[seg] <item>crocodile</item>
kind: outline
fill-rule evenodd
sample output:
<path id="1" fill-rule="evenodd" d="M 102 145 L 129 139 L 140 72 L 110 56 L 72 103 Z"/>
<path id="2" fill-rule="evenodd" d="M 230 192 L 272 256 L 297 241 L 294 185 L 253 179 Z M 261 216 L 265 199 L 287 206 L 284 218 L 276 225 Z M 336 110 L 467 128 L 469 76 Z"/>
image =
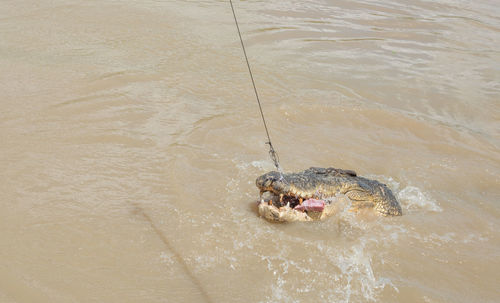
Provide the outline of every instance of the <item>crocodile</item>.
<path id="1" fill-rule="evenodd" d="M 301 172 L 295 173 L 281 173 L 274 170 L 256 178 L 256 185 L 259 189 L 261 197 L 259 207 L 260 215 L 272 221 L 307 221 L 323 219 L 332 213 L 327 211 L 340 194 L 348 197 L 351 202 L 351 210 L 366 208 L 372 208 L 384 216 L 402 216 L 401 206 L 390 189 L 384 184 L 374 180 L 358 176 L 355 171 L 332 168 L 312 167 Z M 269 201 L 265 202 L 262 195 L 268 191 Z"/>

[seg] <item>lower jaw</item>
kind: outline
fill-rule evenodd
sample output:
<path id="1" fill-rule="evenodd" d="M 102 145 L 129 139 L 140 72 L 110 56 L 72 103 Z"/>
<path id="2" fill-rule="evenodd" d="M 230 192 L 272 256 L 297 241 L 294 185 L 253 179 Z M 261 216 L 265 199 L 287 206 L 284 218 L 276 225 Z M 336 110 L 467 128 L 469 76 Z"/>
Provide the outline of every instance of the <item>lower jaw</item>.
<path id="1" fill-rule="evenodd" d="M 271 221 L 280 222 L 307 221 L 321 220 L 329 216 L 330 205 L 331 204 L 323 200 L 315 199 L 298 200 L 288 199 L 274 201 L 274 204 L 272 199 L 268 202 L 261 201 L 259 205 L 259 214 L 263 217 Z"/>

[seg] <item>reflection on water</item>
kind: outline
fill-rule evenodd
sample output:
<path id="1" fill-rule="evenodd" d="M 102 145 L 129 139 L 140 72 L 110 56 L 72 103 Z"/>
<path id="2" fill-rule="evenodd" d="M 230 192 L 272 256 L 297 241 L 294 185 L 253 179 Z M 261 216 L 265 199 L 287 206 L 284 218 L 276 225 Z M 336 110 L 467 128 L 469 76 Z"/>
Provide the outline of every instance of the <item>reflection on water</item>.
<path id="1" fill-rule="evenodd" d="M 286 171 L 299 171 L 311 166 L 331 166 L 353 170 L 388 184 L 402 203 L 404 216 L 386 219 L 369 212 L 353 213 L 339 206 L 339 212 L 327 221 L 308 224 L 270 224 L 257 216 L 255 178 L 274 167 L 267 156 L 265 136 L 229 6 L 225 1 L 144 1 L 140 2 L 59 0 L 48 3 L 26 1 L 0 3 L 0 96 L 3 108 L 0 115 L 0 302 L 315 302 L 498 302 L 500 228 L 498 202 L 500 195 L 500 87 L 499 10 L 494 2 L 432 1 L 234 1 L 274 146 Z"/>

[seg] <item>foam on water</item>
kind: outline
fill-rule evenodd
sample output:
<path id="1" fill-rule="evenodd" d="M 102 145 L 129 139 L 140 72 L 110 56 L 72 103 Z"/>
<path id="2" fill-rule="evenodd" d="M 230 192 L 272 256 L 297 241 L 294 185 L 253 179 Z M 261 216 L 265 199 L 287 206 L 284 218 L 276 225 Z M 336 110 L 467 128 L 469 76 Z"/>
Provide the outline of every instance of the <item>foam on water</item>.
<path id="1" fill-rule="evenodd" d="M 351 204 L 350 200 L 343 195 L 339 194 L 328 202 L 335 204 L 335 211 L 332 217 L 325 220 L 322 225 L 305 225 L 299 227 L 308 231 L 303 235 L 291 235 L 291 230 L 276 236 L 275 225 L 268 225 L 263 221 L 263 228 L 250 232 L 245 232 L 247 237 L 240 237 L 248 240 L 232 244 L 236 250 L 246 249 L 251 251 L 260 261 L 265 263 L 265 268 L 272 274 L 274 282 L 269 286 L 269 291 L 265 302 L 299 302 L 303 296 L 312 294 L 323 300 L 342 302 L 348 302 L 354 299 L 375 300 L 379 291 L 386 285 L 391 283 L 389 279 L 379 277 L 374 273 L 371 262 L 372 258 L 370 250 L 366 248 L 367 242 L 374 242 L 365 236 L 369 226 L 358 220 L 353 212 L 349 211 Z M 254 161 L 250 163 L 244 163 L 234 160 L 238 171 L 238 178 L 230 180 L 231 188 L 239 187 L 239 180 L 244 180 L 253 174 L 257 175 L 271 169 L 272 165 L 267 161 Z M 341 247 L 327 243 L 324 235 L 328 235 L 332 231 L 338 231 L 337 236 L 357 239 L 354 244 Z M 305 247 L 311 257 L 305 260 L 289 252 L 291 248 L 297 245 Z M 272 254 L 259 250 L 257 243 L 271 241 L 270 237 L 277 237 L 270 244 L 279 252 Z M 232 190 L 230 195 L 237 195 Z M 232 210 L 238 212 L 238 209 Z"/>
<path id="2" fill-rule="evenodd" d="M 439 236 L 431 234 L 421 234 L 407 228 L 399 221 L 394 221 L 375 215 L 350 212 L 351 202 L 345 195 L 338 194 L 328 201 L 336 206 L 332 216 L 321 222 L 310 223 L 270 224 L 260 217 L 242 219 L 248 216 L 248 209 L 244 214 L 240 208 L 231 208 L 231 215 L 235 224 L 239 224 L 237 240 L 232 240 L 233 250 L 224 252 L 232 255 L 223 257 L 238 268 L 238 264 L 252 262 L 265 269 L 272 282 L 264 289 L 265 299 L 259 302 L 300 302 L 305 298 L 331 302 L 372 302 L 377 301 L 382 291 L 399 292 L 398 288 L 389 277 L 380 272 L 379 267 L 394 262 L 387 254 L 403 239 L 411 238 L 420 242 L 437 241 L 444 244 L 448 241 L 455 240 L 453 235 L 446 234 Z M 395 194 L 406 213 L 432 211 L 438 212 L 442 211 L 435 201 L 429 198 L 429 194 L 414 186 L 407 186 L 400 190 L 400 183 L 390 178 L 382 176 L 367 176 L 387 184 Z M 267 161 L 244 162 L 240 159 L 233 159 L 237 172 L 235 177 L 228 180 L 232 189 L 246 187 L 244 179 L 253 184 L 254 177 L 272 169 L 272 164 Z M 235 199 L 241 199 L 242 193 L 232 190 L 227 193 Z M 254 230 L 248 227 L 255 225 L 255 220 L 262 220 L 262 227 Z M 247 192 L 244 196 L 251 200 L 255 196 L 256 201 L 258 193 Z M 248 253 L 254 257 L 253 261 L 249 260 Z"/>
<path id="3" fill-rule="evenodd" d="M 423 210 L 437 212 L 442 212 L 442 207 L 438 206 L 436 202 L 429 198 L 423 191 L 418 188 L 414 186 L 408 186 L 403 189 L 397 193 L 397 197 L 400 202 L 405 209 L 409 212 L 414 212 Z"/>
<path id="4" fill-rule="evenodd" d="M 239 170 L 244 170 L 250 167 L 256 168 L 262 171 L 269 171 L 275 169 L 274 165 L 268 160 L 261 160 L 257 161 L 257 160 L 249 162 L 238 163 L 237 160 L 233 160 Z"/>
<path id="5" fill-rule="evenodd" d="M 400 183 L 390 177 L 380 176 L 373 176 L 369 177 L 375 179 L 387 184 L 391 189 L 400 203 L 403 209 L 410 213 L 422 211 L 442 212 L 442 208 L 438 204 L 438 203 L 428 196 L 430 195 L 416 186 L 409 185 L 400 190 Z"/>
<path id="6" fill-rule="evenodd" d="M 314 266 L 310 259 L 306 261 L 298 260 L 290 260 L 290 256 L 262 256 L 262 260 L 266 260 L 268 270 L 273 272 L 276 281 L 271 287 L 271 292 L 267 299 L 267 302 L 283 301 L 288 302 L 296 302 L 300 294 L 314 294 L 323 300 L 331 302 L 376 301 L 379 292 L 388 286 L 398 291 L 389 278 L 379 276 L 373 269 L 372 260 L 375 256 L 372 255 L 373 251 L 368 247 L 369 241 L 365 237 L 352 246 L 338 247 L 324 244 L 320 241 L 313 243 L 309 242 L 305 244 L 314 252 L 315 258 L 322 258 L 321 266 Z M 296 284 L 288 275 L 292 267 L 296 276 L 298 271 L 304 283 Z"/>

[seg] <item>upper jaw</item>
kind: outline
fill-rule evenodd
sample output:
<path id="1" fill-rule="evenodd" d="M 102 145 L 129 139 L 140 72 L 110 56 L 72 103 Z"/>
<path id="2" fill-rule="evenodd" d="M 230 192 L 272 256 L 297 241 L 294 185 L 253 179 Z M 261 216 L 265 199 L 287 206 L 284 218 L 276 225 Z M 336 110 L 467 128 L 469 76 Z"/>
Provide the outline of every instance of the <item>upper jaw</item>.
<path id="1" fill-rule="evenodd" d="M 315 194 L 312 194 L 307 191 L 302 191 L 295 188 L 276 188 L 275 186 L 271 186 L 269 187 L 259 187 L 261 197 L 265 192 L 269 192 L 272 194 L 276 196 L 288 196 L 297 198 L 308 199 L 312 198 L 314 199 L 318 199 L 322 198 Z"/>

